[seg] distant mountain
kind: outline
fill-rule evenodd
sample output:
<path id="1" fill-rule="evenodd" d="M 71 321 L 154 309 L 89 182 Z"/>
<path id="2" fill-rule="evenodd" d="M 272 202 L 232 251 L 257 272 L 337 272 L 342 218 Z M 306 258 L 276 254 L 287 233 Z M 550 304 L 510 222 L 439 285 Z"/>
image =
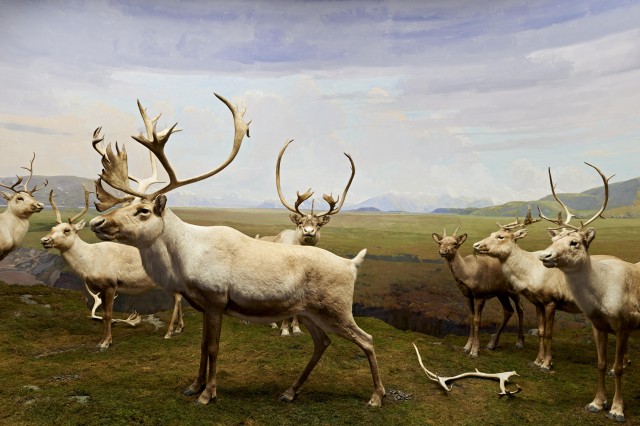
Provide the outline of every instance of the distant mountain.
<path id="1" fill-rule="evenodd" d="M 482 198 L 473 198 L 465 197 L 455 198 L 448 195 L 435 196 L 419 193 L 412 193 L 390 192 L 366 200 L 350 207 L 352 209 L 375 208 L 379 210 L 388 212 L 395 211 L 409 212 L 428 213 L 438 208 L 465 208 L 472 207 L 479 208 L 493 205 L 493 203 L 488 197 Z"/>

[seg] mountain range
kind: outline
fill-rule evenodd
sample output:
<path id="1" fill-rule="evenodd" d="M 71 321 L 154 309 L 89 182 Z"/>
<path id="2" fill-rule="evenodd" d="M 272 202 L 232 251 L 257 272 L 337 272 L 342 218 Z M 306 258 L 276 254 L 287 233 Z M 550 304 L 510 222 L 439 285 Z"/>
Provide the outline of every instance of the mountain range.
<path id="1" fill-rule="evenodd" d="M 390 192 L 376 196 L 355 204 L 345 203 L 344 210 L 421 213 L 458 214 L 484 216 L 498 216 L 523 217 L 530 206 L 535 213 L 538 205 L 544 214 L 550 217 L 558 213 L 558 205 L 551 194 L 538 200 L 514 201 L 499 205 L 494 205 L 489 197 L 468 198 L 445 195 L 436 196 L 419 193 Z M 73 176 L 33 176 L 30 186 L 41 183 L 46 178 L 49 182 L 46 188 L 35 193 L 36 198 L 49 206 L 48 196 L 50 189 L 54 191 L 56 204 L 61 207 L 81 207 L 84 202 L 82 188 L 83 184 L 93 192 L 94 184 L 91 179 Z M 174 191 L 169 196 L 170 205 L 189 207 L 225 207 L 248 208 L 283 208 L 278 199 L 268 199 L 261 202 L 245 199 L 235 192 L 218 197 L 204 197 L 188 191 Z M 607 217 L 640 217 L 640 177 L 626 181 L 610 184 Z M 601 205 L 604 194 L 602 186 L 577 193 L 562 193 L 558 195 L 573 212 L 580 214 L 597 210 Z M 0 178 L 2 184 L 9 185 L 15 183 L 15 177 Z M 92 206 L 96 196 L 92 193 L 90 201 Z"/>

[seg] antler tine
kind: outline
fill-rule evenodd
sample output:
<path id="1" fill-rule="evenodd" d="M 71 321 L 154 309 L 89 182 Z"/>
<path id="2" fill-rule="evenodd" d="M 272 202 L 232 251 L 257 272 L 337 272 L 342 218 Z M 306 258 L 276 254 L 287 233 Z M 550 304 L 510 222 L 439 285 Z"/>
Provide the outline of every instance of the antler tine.
<path id="1" fill-rule="evenodd" d="M 94 130 L 92 144 L 93 148 L 102 156 L 105 156 L 106 154 L 104 147 L 102 145 L 103 140 L 104 142 L 104 137 L 100 137 L 100 132 L 101 134 L 102 127 L 100 126 Z M 97 145 L 100 144 L 99 146 Z"/>
<path id="2" fill-rule="evenodd" d="M 446 236 L 447 236 L 446 233 L 446 227 L 443 227 L 443 237 Z"/>
<path id="3" fill-rule="evenodd" d="M 459 225 L 454 231 L 453 236 L 455 237 L 458 230 L 459 230 Z"/>
<path id="4" fill-rule="evenodd" d="M 8 186 L 1 183 L 0 182 L 0 187 L 3 187 L 7 189 L 11 190 L 16 193 L 21 191 L 15 189 L 15 187 L 19 185 L 22 182 L 23 178 L 21 177 L 16 175 L 17 180 L 12 186 Z"/>
<path id="5" fill-rule="evenodd" d="M 179 131 L 176 127 L 177 123 L 171 127 L 159 133 L 155 132 L 155 125 L 153 126 L 152 141 L 142 136 L 133 136 L 133 139 L 140 143 L 152 152 L 157 158 L 169 176 L 169 183 L 162 188 L 150 194 L 145 194 L 140 191 L 133 190 L 129 187 L 124 188 L 120 183 L 114 182 L 119 186 L 112 185 L 114 188 L 119 189 L 131 195 L 145 199 L 151 200 L 159 195 L 180 187 L 186 185 L 200 181 L 217 174 L 225 168 L 234 160 L 240 149 L 244 136 L 249 137 L 249 126 L 251 121 L 245 123 L 243 117 L 246 109 L 240 111 L 226 99 L 220 95 L 213 93 L 219 99 L 228 107 L 232 114 L 234 122 L 234 137 L 233 148 L 227 159 L 220 165 L 214 169 L 206 173 L 184 180 L 178 180 L 176 175 L 164 151 L 164 147 L 172 133 Z M 111 185 L 111 183 L 107 178 L 105 180 Z"/>
<path id="6" fill-rule="evenodd" d="M 52 191 L 51 189 L 49 196 L 49 201 L 52 208 L 55 214 L 57 224 L 61 224 L 62 223 L 61 214 L 54 201 L 53 189 Z"/>
<path id="7" fill-rule="evenodd" d="M 585 162 L 589 166 L 595 169 L 601 177 L 603 181 L 604 185 L 604 198 L 603 203 L 599 211 L 591 218 L 583 223 L 581 220 L 581 225 L 580 229 L 583 229 L 599 217 L 605 218 L 602 215 L 602 214 L 606 208 L 608 201 L 609 195 L 609 191 L 608 182 L 614 175 L 613 175 L 608 178 L 604 175 L 600 169 L 593 165 Z"/>
<path id="8" fill-rule="evenodd" d="M 25 192 L 29 192 L 28 187 L 28 183 L 29 185 L 32 175 L 33 171 L 32 170 L 32 166 L 35 159 L 35 153 L 34 151 L 33 155 L 32 159 L 31 159 L 29 167 L 20 167 L 22 168 L 28 171 L 29 171 L 29 175 L 23 187 Z"/>
<path id="9" fill-rule="evenodd" d="M 297 214 L 303 215 L 299 210 L 299 206 L 301 202 L 296 203 L 295 207 L 292 207 L 286 200 L 282 193 L 280 181 L 280 170 L 281 160 L 284 153 L 289 144 L 293 142 L 293 138 L 285 142 L 279 153 L 276 164 L 276 187 L 278 195 L 283 206 L 292 212 Z M 300 198 L 300 194 L 298 192 L 298 199 Z"/>
<path id="10" fill-rule="evenodd" d="M 99 178 L 94 181 L 95 185 L 97 202 L 94 204 L 97 211 L 102 212 L 118 204 L 132 201 L 134 198 L 133 196 L 119 197 L 114 196 L 104 189 L 102 182 L 103 181 Z"/>
<path id="11" fill-rule="evenodd" d="M 152 151 L 149 152 L 152 173 L 148 178 L 142 179 L 129 175 L 130 179 L 138 183 L 138 191 L 143 193 L 147 191 L 150 186 L 157 183 L 160 183 L 158 179 L 158 170 L 156 157 Z M 159 114 L 151 120 L 146 113 L 146 108 L 143 107 L 138 99 L 137 104 L 146 129 L 147 139 L 152 141 L 157 122 L 162 114 Z M 179 128 L 173 131 L 176 132 L 181 130 Z"/>
<path id="12" fill-rule="evenodd" d="M 69 224 L 71 224 L 82 216 L 88 211 L 89 205 L 89 195 L 91 192 L 83 185 L 85 204 L 85 205 L 82 211 L 78 214 L 68 219 Z"/>
<path id="13" fill-rule="evenodd" d="M 318 217 L 322 216 L 331 215 L 337 214 L 341 209 L 344 202 L 346 198 L 346 195 L 349 189 L 355 175 L 355 165 L 352 158 L 349 154 L 345 153 L 343 154 L 349 159 L 351 167 L 351 173 L 350 178 L 342 194 L 342 197 L 338 196 L 337 200 L 333 199 L 332 195 L 323 194 L 323 198 L 329 205 L 329 211 L 318 216 Z M 338 202 L 340 201 L 336 209 L 335 206 Z"/>
<path id="14" fill-rule="evenodd" d="M 513 222 L 509 223 L 505 225 L 501 225 L 500 223 L 496 222 L 496 223 L 501 229 L 506 230 L 510 230 L 522 227 L 525 227 L 524 222 L 520 222 L 518 218 L 516 216 L 516 220 Z"/>

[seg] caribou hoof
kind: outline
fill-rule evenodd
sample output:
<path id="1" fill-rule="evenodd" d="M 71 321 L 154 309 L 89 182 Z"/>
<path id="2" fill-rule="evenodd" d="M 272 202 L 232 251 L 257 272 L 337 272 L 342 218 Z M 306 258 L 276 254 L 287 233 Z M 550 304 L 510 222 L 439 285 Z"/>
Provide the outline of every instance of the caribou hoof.
<path id="1" fill-rule="evenodd" d="M 601 405 L 603 406 L 599 406 L 592 402 L 586 405 L 585 408 L 588 411 L 592 413 L 598 413 L 604 409 L 608 409 L 608 404 L 606 401 Z"/>
<path id="2" fill-rule="evenodd" d="M 278 399 L 283 402 L 290 403 L 295 399 L 296 395 L 291 389 L 289 389 L 280 395 Z"/>
<path id="3" fill-rule="evenodd" d="M 617 414 L 610 412 L 608 413 L 606 413 L 606 417 L 610 419 L 618 422 L 621 423 L 625 422 L 625 418 L 624 414 Z"/>
<path id="4" fill-rule="evenodd" d="M 382 398 L 379 394 L 375 393 L 374 393 L 369 401 L 367 405 L 369 406 L 376 407 L 381 407 L 382 405 Z"/>
<path id="5" fill-rule="evenodd" d="M 204 391 L 196 401 L 196 404 L 201 405 L 206 405 L 210 403 L 215 403 L 217 399 L 216 395 L 211 395 L 206 391 Z"/>
<path id="6" fill-rule="evenodd" d="M 201 385 L 197 387 L 195 387 L 192 385 L 183 391 L 183 395 L 188 396 L 192 396 L 200 393 L 204 390 L 205 386 L 206 385 Z"/>
<path id="7" fill-rule="evenodd" d="M 515 349 L 524 349 L 524 342 L 522 341 L 518 341 L 515 346 Z"/>

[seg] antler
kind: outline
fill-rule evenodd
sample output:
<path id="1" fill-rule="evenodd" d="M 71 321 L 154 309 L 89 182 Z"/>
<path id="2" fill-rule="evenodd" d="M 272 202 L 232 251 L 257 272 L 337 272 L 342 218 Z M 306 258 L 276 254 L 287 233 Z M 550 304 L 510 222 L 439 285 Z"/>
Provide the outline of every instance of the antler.
<path id="1" fill-rule="evenodd" d="M 289 203 L 288 203 L 282 193 L 280 181 L 280 166 L 282 157 L 286 149 L 293 140 L 291 139 L 286 141 L 279 153 L 276 164 L 276 186 L 278 195 L 283 206 L 294 213 L 300 214 L 301 216 L 305 216 L 299 209 L 301 204 L 308 199 L 313 195 L 310 187 L 305 193 L 301 194 L 297 190 L 297 199 L 293 208 Z"/>
<path id="2" fill-rule="evenodd" d="M 280 182 L 280 169 L 281 159 L 286 149 L 293 140 L 287 140 L 279 153 L 276 165 L 276 186 L 279 197 L 283 205 L 292 212 L 304 215 L 299 209 L 299 206 L 314 194 L 310 189 L 301 195 L 298 191 L 297 194 L 297 200 L 294 207 L 288 204 L 282 193 Z M 349 180 L 342 194 L 342 200 L 339 195 L 337 200 L 333 198 L 332 194 L 323 194 L 323 198 L 329 205 L 329 210 L 326 212 L 316 216 L 319 217 L 337 214 L 341 209 L 355 174 L 355 166 L 351 156 L 345 153 L 345 155 L 350 161 L 352 172 Z M 313 213 L 313 206 L 312 208 L 312 215 Z M 338 205 L 336 209 L 336 204 Z"/>
<path id="3" fill-rule="evenodd" d="M 57 224 L 61 224 L 62 223 L 61 214 L 54 201 L 53 189 L 52 191 L 51 189 L 49 196 L 49 201 L 52 208 L 55 214 Z"/>
<path id="4" fill-rule="evenodd" d="M 30 162 L 30 163 L 29 167 L 21 167 L 24 169 L 28 171 L 29 171 L 29 176 L 26 181 L 24 185 L 24 191 L 30 194 L 31 195 L 37 191 L 42 189 L 48 184 L 48 180 L 46 179 L 44 180 L 44 184 L 40 187 L 38 189 L 37 184 L 33 189 L 29 190 L 28 185 L 32 177 L 33 173 L 33 163 L 35 159 L 35 153 L 33 153 L 33 156 Z"/>
<path id="5" fill-rule="evenodd" d="M 541 221 L 543 219 L 538 219 L 536 220 L 532 218 L 531 212 L 531 208 L 532 207 L 528 206 L 528 210 L 526 215 L 523 221 L 520 221 L 517 216 L 515 221 L 505 225 L 501 225 L 500 223 L 496 222 L 499 227 L 504 230 L 512 230 L 518 228 L 522 228 L 537 222 Z"/>
<path id="6" fill-rule="evenodd" d="M 341 209 L 344 202 L 346 198 L 346 195 L 349 189 L 355 175 L 355 166 L 351 156 L 346 153 L 343 154 L 349 159 L 351 167 L 351 173 L 350 178 L 342 194 L 342 199 L 339 195 L 337 200 L 334 200 L 332 194 L 323 194 L 323 198 L 329 205 L 329 210 L 325 213 L 318 215 L 318 217 L 337 214 Z M 339 204 L 336 209 L 335 206 L 338 202 L 339 199 Z"/>
<path id="7" fill-rule="evenodd" d="M 89 195 L 91 192 L 87 190 L 87 189 L 83 184 L 84 195 L 85 201 L 85 205 L 81 212 L 71 218 L 68 219 L 68 223 L 71 224 L 86 213 L 88 209 L 89 199 Z M 52 208 L 55 214 L 57 223 L 60 224 L 62 223 L 61 214 L 54 200 L 53 190 L 51 190 L 49 196 L 49 201 Z"/>
<path id="8" fill-rule="evenodd" d="M 22 182 L 23 178 L 16 175 L 17 180 L 12 186 L 8 186 L 1 183 L 0 182 L 0 187 L 3 187 L 8 189 L 11 190 L 16 193 L 20 192 L 20 191 L 15 189 L 15 187 L 19 185 Z"/>
<path id="9" fill-rule="evenodd" d="M 440 384 L 446 391 L 451 391 L 452 387 L 447 385 L 447 382 L 456 380 L 467 377 L 473 377 L 493 379 L 499 380 L 500 392 L 498 392 L 499 397 L 506 396 L 511 396 L 522 391 L 522 388 L 516 384 L 516 390 L 511 391 L 506 389 L 506 384 L 510 382 L 510 377 L 519 375 L 515 371 L 498 373 L 483 373 L 476 369 L 476 372 L 469 372 L 450 377 L 441 377 L 429 371 L 424 365 L 417 347 L 414 343 L 412 343 L 415 349 L 418 359 L 420 365 L 429 379 Z"/>
<path id="10" fill-rule="evenodd" d="M 599 211 L 591 218 L 585 222 L 581 222 L 580 228 L 569 224 L 570 220 L 576 215 L 571 214 L 567 206 L 560 200 L 555 191 L 555 185 L 553 182 L 550 167 L 548 169 L 549 178 L 552 194 L 556 200 L 565 211 L 567 218 L 563 220 L 561 211 L 558 214 L 558 218 L 555 220 L 549 218 L 543 215 L 539 205 L 538 207 L 539 215 L 541 218 L 558 225 L 558 227 L 552 228 L 547 228 L 550 230 L 559 230 L 564 228 L 568 228 L 579 231 L 583 229 L 599 217 L 605 218 L 601 215 L 606 208 L 609 196 L 608 182 L 614 175 L 613 175 L 608 178 L 604 175 L 600 169 L 593 165 L 585 162 L 589 166 L 595 169 L 602 178 L 604 185 L 604 198 L 603 203 Z"/>
<path id="11" fill-rule="evenodd" d="M 162 188 L 150 194 L 146 194 L 142 191 L 132 189 L 129 184 L 129 180 L 127 158 L 125 150 L 120 151 L 117 146 L 115 155 L 108 144 L 102 159 L 103 169 L 100 177 L 112 187 L 131 195 L 143 199 L 152 200 L 159 195 L 180 187 L 186 185 L 203 180 L 216 174 L 228 166 L 234 159 L 238 153 L 245 135 L 249 136 L 249 126 L 251 121 L 245 123 L 243 119 L 246 109 L 240 111 L 222 96 L 215 94 L 231 111 L 234 121 L 234 141 L 232 151 L 227 159 L 218 167 L 204 174 L 184 180 L 178 180 L 176 175 L 165 154 L 164 148 L 171 134 L 180 130 L 175 129 L 177 123 L 157 134 L 156 127 L 157 118 L 150 120 L 145 120 L 145 127 L 151 130 L 151 135 L 146 137 L 141 135 L 131 137 L 144 146 L 156 156 L 169 176 L 169 183 Z M 144 119 L 145 115 L 144 109 L 138 104 Z"/>

